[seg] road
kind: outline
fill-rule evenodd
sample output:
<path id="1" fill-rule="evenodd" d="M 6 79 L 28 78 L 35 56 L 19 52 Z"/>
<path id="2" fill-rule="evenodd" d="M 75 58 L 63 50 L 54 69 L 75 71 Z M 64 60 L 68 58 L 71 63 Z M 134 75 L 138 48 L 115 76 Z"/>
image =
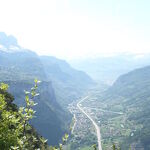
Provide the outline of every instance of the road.
<path id="1" fill-rule="evenodd" d="M 119 112 L 107 110 L 103 109 L 90 107 L 85 107 L 87 108 L 97 110 L 99 110 L 103 112 L 114 113 L 119 115 L 123 115 L 123 112 Z"/>
<path id="2" fill-rule="evenodd" d="M 80 100 L 77 104 L 78 109 L 84 114 L 87 116 L 94 126 L 96 130 L 97 136 L 98 146 L 98 150 L 102 150 L 101 139 L 100 128 L 92 118 L 85 112 L 81 106 L 81 104 L 79 104 L 88 98 L 88 96 L 86 96 L 86 97 Z"/>
<path id="3" fill-rule="evenodd" d="M 76 115 L 74 113 L 74 117 L 72 118 L 74 118 L 74 122 L 71 133 L 73 134 L 74 133 L 74 129 L 76 125 L 77 119 L 76 120 Z"/>

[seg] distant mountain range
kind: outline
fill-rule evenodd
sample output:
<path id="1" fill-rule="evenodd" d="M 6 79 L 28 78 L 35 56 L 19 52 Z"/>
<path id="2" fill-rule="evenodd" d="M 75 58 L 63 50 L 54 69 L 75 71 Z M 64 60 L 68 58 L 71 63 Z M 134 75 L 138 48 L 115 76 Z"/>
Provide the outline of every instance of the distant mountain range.
<path id="1" fill-rule="evenodd" d="M 88 73 L 91 77 L 97 81 L 103 82 L 108 84 L 112 84 L 119 76 L 132 70 L 137 68 L 147 66 L 145 65 L 150 65 L 150 54 L 135 54 L 121 53 L 119 54 L 115 54 L 111 56 L 104 56 L 93 58 L 89 58 L 80 60 L 74 60 L 70 61 L 71 65 L 76 68 L 79 69 L 80 69 Z"/>
<path id="2" fill-rule="evenodd" d="M 74 100 L 81 96 L 88 88 L 94 84 L 93 80 L 84 72 L 73 69 L 68 63 L 63 60 L 58 59 L 54 57 L 46 56 L 39 56 L 31 50 L 25 49 L 18 45 L 16 38 L 12 36 L 8 36 L 4 33 L 0 31 L 0 81 L 4 82 L 9 84 L 9 91 L 14 95 L 16 100 L 16 104 L 21 105 L 25 104 L 23 102 L 24 90 L 28 90 L 32 87 L 35 77 L 43 82 L 39 86 L 39 91 L 40 95 L 37 100 L 38 104 L 35 108 L 37 112 L 36 114 L 37 116 L 32 122 L 33 125 L 41 135 L 48 139 L 48 143 L 53 145 L 57 144 L 66 130 L 65 129 L 71 119 L 69 114 L 65 111 L 66 106 Z"/>

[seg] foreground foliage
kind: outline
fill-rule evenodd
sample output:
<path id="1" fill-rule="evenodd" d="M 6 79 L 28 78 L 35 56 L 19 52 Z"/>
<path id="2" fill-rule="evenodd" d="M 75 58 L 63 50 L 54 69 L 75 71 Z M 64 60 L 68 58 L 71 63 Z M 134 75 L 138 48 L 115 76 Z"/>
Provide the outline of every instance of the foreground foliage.
<path id="1" fill-rule="evenodd" d="M 35 111 L 31 108 L 37 104 L 34 102 L 34 98 L 39 95 L 36 93 L 38 81 L 36 80 L 35 79 L 35 84 L 33 88 L 32 87 L 30 92 L 26 91 L 25 92 L 25 98 L 26 106 L 24 107 L 20 107 L 18 108 L 13 102 L 14 99 L 12 95 L 7 92 L 8 87 L 9 86 L 3 83 L 0 84 L 0 149 L 7 150 L 18 150 L 16 149 L 30 150 L 34 149 L 35 150 L 40 148 L 41 149 L 46 149 L 47 145 L 45 139 L 40 136 L 39 136 L 35 130 L 29 123 L 29 121 L 34 117 Z"/>
<path id="2" fill-rule="evenodd" d="M 62 138 L 62 144 L 59 144 L 59 147 L 48 147 L 48 146 L 46 142 L 48 141 L 41 137 L 29 123 L 29 122 L 34 116 L 35 112 L 32 107 L 38 104 L 34 102 L 34 98 L 39 95 L 36 91 L 37 91 L 39 81 L 35 79 L 35 85 L 31 89 L 31 91 L 25 91 L 25 107 L 19 107 L 19 108 L 13 103 L 14 99 L 12 95 L 7 92 L 8 86 L 7 84 L 1 83 L 0 86 L 0 149 L 7 150 L 44 150 L 48 149 L 53 150 L 62 150 L 63 146 L 66 142 L 69 136 L 70 135 L 66 134 Z"/>

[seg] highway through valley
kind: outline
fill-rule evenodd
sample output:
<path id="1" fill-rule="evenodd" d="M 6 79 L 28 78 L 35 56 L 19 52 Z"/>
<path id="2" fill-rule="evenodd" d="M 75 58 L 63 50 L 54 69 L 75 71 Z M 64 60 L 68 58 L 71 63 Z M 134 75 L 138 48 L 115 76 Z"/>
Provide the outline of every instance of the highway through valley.
<path id="1" fill-rule="evenodd" d="M 82 102 L 88 98 L 88 96 L 85 97 L 78 102 L 77 105 L 78 108 L 83 114 L 87 116 L 87 117 L 92 123 L 95 128 L 97 135 L 98 149 L 98 150 L 102 150 L 101 139 L 100 128 L 96 123 L 91 117 L 91 116 L 87 114 L 84 110 L 81 105 L 81 101 Z"/>

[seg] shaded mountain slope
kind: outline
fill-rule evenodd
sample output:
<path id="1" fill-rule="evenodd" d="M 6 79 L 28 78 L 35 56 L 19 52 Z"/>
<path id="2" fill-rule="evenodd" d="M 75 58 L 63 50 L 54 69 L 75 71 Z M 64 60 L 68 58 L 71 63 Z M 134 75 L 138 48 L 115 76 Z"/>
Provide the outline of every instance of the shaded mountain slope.
<path id="1" fill-rule="evenodd" d="M 58 104 L 56 101 L 55 94 L 50 82 L 46 82 L 44 81 L 39 85 L 38 89 L 40 94 L 36 99 L 36 102 L 39 104 L 34 107 L 34 108 L 36 112 L 36 118 L 33 119 L 31 123 L 41 135 L 48 139 L 48 143 L 53 145 L 57 144 L 60 139 L 65 132 L 66 131 L 65 128 L 66 124 L 63 119 L 68 120 L 68 116 L 64 111 Z M 24 93 L 24 89 L 28 90 L 28 92 L 33 85 L 32 83 L 28 81 L 24 81 L 20 80 L 21 81 L 8 81 L 4 83 L 7 83 L 9 86 L 9 91 L 14 94 L 15 98 L 15 103 L 16 103 L 20 106 L 24 105 L 24 98 L 25 94 Z"/>
<path id="2" fill-rule="evenodd" d="M 75 100 L 83 94 L 87 89 L 93 85 L 94 85 L 94 81 L 85 73 L 84 72 L 73 69 L 66 61 L 58 59 L 54 57 L 46 56 L 41 56 L 40 59 L 44 67 L 45 72 L 47 76 L 48 80 L 52 80 L 56 93 L 57 99 L 61 104 L 66 106 L 67 105 L 72 101 Z"/>
<path id="3" fill-rule="evenodd" d="M 50 81 L 46 81 L 46 76 L 44 71 L 43 66 L 38 57 L 34 52 L 18 47 L 17 46 L 17 51 L 13 49 L 10 48 L 9 45 L 3 45 L 3 48 L 0 48 L 0 81 L 4 82 L 9 84 L 10 88 L 9 87 L 9 92 L 13 94 L 15 97 L 15 103 L 19 105 L 24 105 L 23 101 L 24 95 L 24 90 L 28 90 L 29 89 L 33 86 L 33 82 L 35 78 L 37 78 L 42 81 L 41 85 L 39 87 L 39 91 L 40 95 L 37 101 L 39 103 L 38 104 L 35 108 L 37 112 L 36 114 L 37 116 L 34 120 L 33 118 L 32 124 L 37 130 L 43 136 L 48 139 L 48 143 L 53 145 L 58 144 L 61 138 L 65 131 L 65 127 L 68 122 L 70 117 L 69 116 L 60 106 L 57 102 L 55 97 L 55 93 L 51 83 Z M 63 119 L 61 118 L 65 118 L 65 122 Z M 12 45 L 14 43 L 11 43 L 11 47 Z M 56 134 L 52 134 L 54 133 L 54 130 Z M 7 40 L 9 41 L 9 37 Z M 6 44 L 7 42 L 5 38 Z M 0 36 L 1 38 L 1 33 Z"/>
<path id="4" fill-rule="evenodd" d="M 82 72 L 76 70 L 70 67 L 66 62 L 52 57 L 48 57 L 48 61 L 46 57 L 40 57 L 35 53 L 29 50 L 23 48 L 19 46 L 16 39 L 12 36 L 8 36 L 4 33 L 0 33 L 0 81 L 7 83 L 11 86 L 10 87 L 9 91 L 14 95 L 16 100 L 15 103 L 19 105 L 23 105 L 23 99 L 22 95 L 24 90 L 27 90 L 32 87 L 32 84 L 35 78 L 42 81 L 39 87 L 40 96 L 37 102 L 40 104 L 36 106 L 37 116 L 32 122 L 33 126 L 36 127 L 37 131 L 42 135 L 48 139 L 48 143 L 54 145 L 58 143 L 62 136 L 65 131 L 66 126 L 72 117 L 59 105 L 62 104 L 66 106 L 75 99 L 83 94 L 84 90 L 86 90 L 88 86 L 92 85 L 93 83 L 92 79 Z"/>

